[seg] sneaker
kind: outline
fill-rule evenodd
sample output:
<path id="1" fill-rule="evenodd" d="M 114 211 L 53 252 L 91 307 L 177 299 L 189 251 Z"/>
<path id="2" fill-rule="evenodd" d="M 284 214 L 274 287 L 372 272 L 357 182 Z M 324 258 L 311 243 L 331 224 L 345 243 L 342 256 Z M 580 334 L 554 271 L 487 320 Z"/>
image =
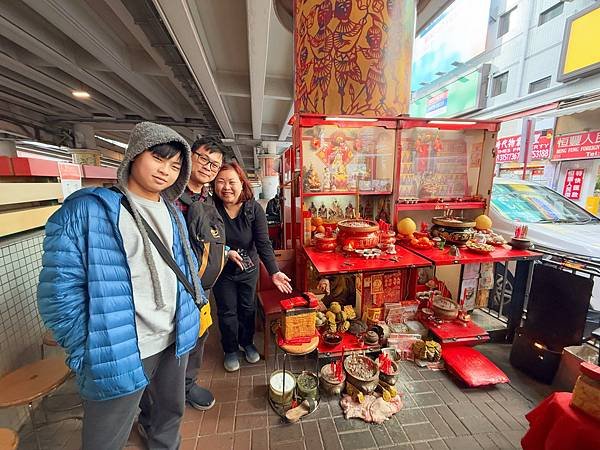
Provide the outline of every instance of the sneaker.
<path id="1" fill-rule="evenodd" d="M 240 367 L 238 353 L 236 352 L 232 352 L 234 353 L 225 353 L 224 362 L 224 366 L 225 370 L 229 372 L 233 372 L 239 370 Z"/>
<path id="2" fill-rule="evenodd" d="M 242 348 L 242 350 L 245 354 L 245 358 L 247 362 L 252 364 L 257 363 L 260 359 L 260 355 L 253 343 Z"/>
<path id="3" fill-rule="evenodd" d="M 215 399 L 213 395 L 210 391 L 195 384 L 194 384 L 186 396 L 187 402 L 194 408 L 201 411 L 209 410 L 213 407 L 215 403 Z"/>

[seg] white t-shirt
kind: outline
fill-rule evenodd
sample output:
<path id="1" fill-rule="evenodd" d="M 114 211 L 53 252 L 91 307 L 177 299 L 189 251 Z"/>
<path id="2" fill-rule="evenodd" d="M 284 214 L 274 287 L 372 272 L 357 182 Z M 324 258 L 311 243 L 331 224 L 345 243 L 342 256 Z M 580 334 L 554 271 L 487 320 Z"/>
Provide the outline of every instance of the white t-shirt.
<path id="1" fill-rule="evenodd" d="M 172 270 L 164 261 L 153 244 L 149 242 L 154 261 L 159 277 L 165 308 L 157 309 L 154 297 L 152 281 L 149 268 L 145 258 L 143 240 L 134 218 L 122 205 L 119 220 L 119 229 L 122 236 L 128 263 L 130 269 L 135 309 L 135 316 L 139 348 L 142 359 L 152 356 L 162 351 L 175 341 L 175 316 L 177 293 L 177 279 L 175 274 Z M 172 254 L 173 238 L 173 227 L 171 217 L 166 205 L 162 198 L 157 202 L 140 197 L 130 193 L 139 212 L 149 224 Z"/>

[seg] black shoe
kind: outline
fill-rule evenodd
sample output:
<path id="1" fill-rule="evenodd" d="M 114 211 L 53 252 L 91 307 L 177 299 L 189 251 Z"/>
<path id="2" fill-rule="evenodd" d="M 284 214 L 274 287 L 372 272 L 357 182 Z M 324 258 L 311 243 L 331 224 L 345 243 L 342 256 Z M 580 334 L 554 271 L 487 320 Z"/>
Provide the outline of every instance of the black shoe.
<path id="1" fill-rule="evenodd" d="M 215 403 L 215 399 L 213 395 L 210 391 L 195 384 L 194 384 L 186 395 L 186 399 L 189 404 L 193 407 L 198 410 L 205 411 L 211 409 Z"/>

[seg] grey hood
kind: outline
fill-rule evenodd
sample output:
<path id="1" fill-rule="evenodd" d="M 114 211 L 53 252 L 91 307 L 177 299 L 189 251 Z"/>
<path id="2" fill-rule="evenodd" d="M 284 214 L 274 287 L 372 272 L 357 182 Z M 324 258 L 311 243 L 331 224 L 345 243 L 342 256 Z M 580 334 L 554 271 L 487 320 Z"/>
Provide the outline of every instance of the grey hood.
<path id="1" fill-rule="evenodd" d="M 117 173 L 118 182 L 120 186 L 126 189 L 129 175 L 131 162 L 140 154 L 152 146 L 172 142 L 176 142 L 182 144 L 185 150 L 182 155 L 182 164 L 179 176 L 174 184 L 162 192 L 162 197 L 171 202 L 180 197 L 187 185 L 191 174 L 191 150 L 189 145 L 185 139 L 179 134 L 167 126 L 150 122 L 142 122 L 135 125 L 131 132 L 127 149 L 125 151 L 124 158 L 119 167 Z"/>

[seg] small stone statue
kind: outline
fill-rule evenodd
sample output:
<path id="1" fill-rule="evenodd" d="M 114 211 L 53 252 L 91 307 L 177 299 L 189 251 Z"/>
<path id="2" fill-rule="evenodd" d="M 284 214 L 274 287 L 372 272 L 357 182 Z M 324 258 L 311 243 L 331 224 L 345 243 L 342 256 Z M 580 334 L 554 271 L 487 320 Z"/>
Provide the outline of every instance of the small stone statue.
<path id="1" fill-rule="evenodd" d="M 330 191 L 332 187 L 331 184 L 331 175 L 330 171 L 328 167 L 324 167 L 323 172 L 323 179 L 322 181 L 323 191 Z"/>

